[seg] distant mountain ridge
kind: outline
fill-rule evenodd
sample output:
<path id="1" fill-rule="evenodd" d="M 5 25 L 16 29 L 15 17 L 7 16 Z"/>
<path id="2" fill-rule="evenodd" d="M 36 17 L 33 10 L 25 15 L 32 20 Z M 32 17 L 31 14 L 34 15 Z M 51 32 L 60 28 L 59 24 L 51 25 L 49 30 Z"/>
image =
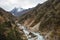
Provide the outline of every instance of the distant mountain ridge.
<path id="1" fill-rule="evenodd" d="M 11 12 L 13 15 L 18 17 L 29 11 L 31 9 L 29 9 L 17 8 L 15 6 L 15 8 L 11 10 Z"/>
<path id="2" fill-rule="evenodd" d="M 11 10 L 11 13 L 16 16 L 18 16 L 18 14 L 16 13 L 23 11 L 25 9 L 21 8 L 16 8 L 15 6 L 15 8 Z"/>

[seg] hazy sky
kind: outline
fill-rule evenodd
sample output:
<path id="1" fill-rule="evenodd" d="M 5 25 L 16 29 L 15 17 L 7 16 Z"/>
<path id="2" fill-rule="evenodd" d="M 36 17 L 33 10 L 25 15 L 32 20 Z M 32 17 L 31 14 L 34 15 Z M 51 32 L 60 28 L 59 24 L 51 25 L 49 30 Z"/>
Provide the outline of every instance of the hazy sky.
<path id="1" fill-rule="evenodd" d="M 47 0 L 0 0 L 0 7 L 1 7 L 6 10 L 8 10 L 8 11 L 13 9 L 15 7 L 20 7 L 26 9 L 34 7 L 39 3 L 42 3 L 46 1 Z"/>

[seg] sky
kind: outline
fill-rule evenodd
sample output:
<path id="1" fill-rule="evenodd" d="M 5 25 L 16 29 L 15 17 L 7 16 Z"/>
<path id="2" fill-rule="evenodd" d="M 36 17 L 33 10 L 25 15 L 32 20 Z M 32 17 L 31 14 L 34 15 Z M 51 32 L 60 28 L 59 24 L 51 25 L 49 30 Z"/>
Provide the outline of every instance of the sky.
<path id="1" fill-rule="evenodd" d="M 9 11 L 16 7 L 18 8 L 22 8 L 26 9 L 34 7 L 39 3 L 41 4 L 42 3 L 46 1 L 47 0 L 0 0 L 0 7 L 8 11 Z"/>

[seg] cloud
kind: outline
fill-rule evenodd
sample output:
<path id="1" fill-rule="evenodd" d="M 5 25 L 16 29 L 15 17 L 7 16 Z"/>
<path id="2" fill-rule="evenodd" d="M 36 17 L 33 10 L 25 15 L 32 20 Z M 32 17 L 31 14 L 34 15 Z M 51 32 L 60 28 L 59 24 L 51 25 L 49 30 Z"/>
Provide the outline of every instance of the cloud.
<path id="1" fill-rule="evenodd" d="M 21 7 L 25 9 L 34 7 L 35 6 L 39 3 L 42 3 L 46 1 L 47 0 L 0 0 L 0 7 L 4 8 L 4 9 L 9 11 L 10 10 L 14 8 L 15 7 Z"/>

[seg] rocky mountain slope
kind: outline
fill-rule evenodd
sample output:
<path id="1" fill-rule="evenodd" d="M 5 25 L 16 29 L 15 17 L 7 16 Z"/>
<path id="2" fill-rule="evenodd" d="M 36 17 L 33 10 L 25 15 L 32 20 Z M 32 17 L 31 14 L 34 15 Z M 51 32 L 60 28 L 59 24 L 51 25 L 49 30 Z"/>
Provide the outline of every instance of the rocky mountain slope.
<path id="1" fill-rule="evenodd" d="M 20 30 L 16 24 L 15 21 L 18 19 L 11 14 L 11 13 L 6 11 L 1 8 L 0 9 L 0 40 L 23 40 L 22 35 L 23 37 L 23 33 L 21 32 L 20 31 Z M 25 38 L 26 38 L 26 37 L 25 36 Z M 24 40 L 25 40 L 25 39 L 24 38 Z"/>
<path id="2" fill-rule="evenodd" d="M 44 37 L 45 35 L 46 40 L 60 40 L 60 0 L 49 0 L 44 3 L 42 4 L 39 4 L 34 8 L 25 14 L 21 16 L 19 21 L 20 23 L 21 24 L 28 27 L 31 31 L 36 31 L 40 32 Z"/>

